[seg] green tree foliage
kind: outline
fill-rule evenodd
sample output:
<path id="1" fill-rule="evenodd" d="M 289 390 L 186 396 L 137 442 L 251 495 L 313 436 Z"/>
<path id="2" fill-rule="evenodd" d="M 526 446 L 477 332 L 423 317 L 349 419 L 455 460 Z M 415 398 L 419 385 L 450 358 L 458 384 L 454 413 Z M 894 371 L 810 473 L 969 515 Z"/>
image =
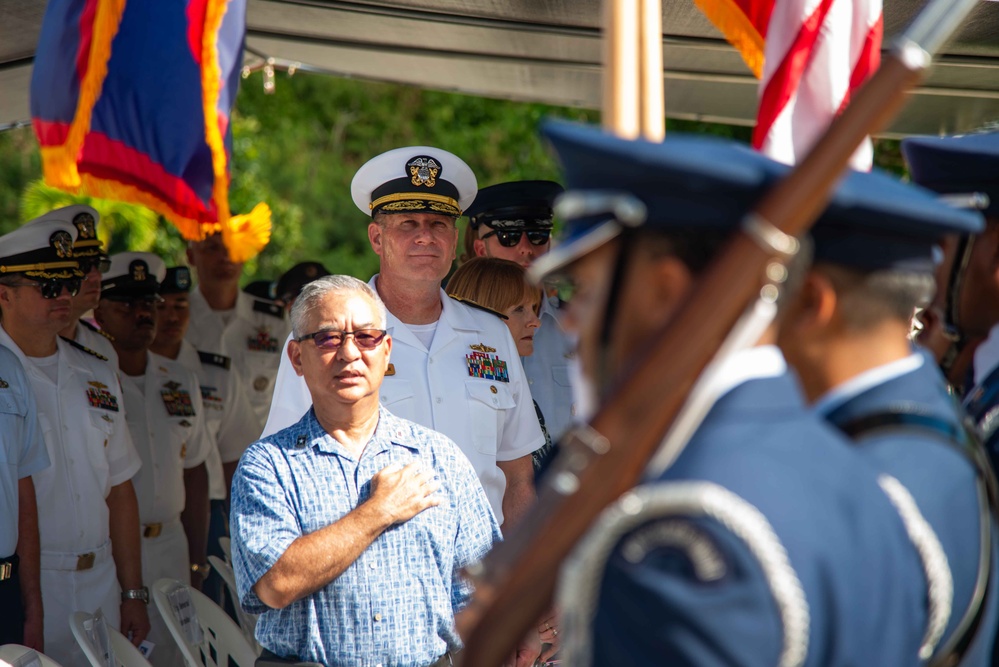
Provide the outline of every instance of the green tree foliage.
<path id="1" fill-rule="evenodd" d="M 275 278 L 297 261 L 321 260 L 331 271 L 366 278 L 377 270 L 377 261 L 367 241 L 367 216 L 354 206 L 349 185 L 356 169 L 373 155 L 404 145 L 430 145 L 446 149 L 464 158 L 476 174 L 480 187 L 515 179 L 559 179 L 558 165 L 537 134 L 543 119 L 553 116 L 592 124 L 600 121 L 598 112 L 495 100 L 391 84 L 357 81 L 300 72 L 293 77 L 279 74 L 274 95 L 264 94 L 260 73 L 244 80 L 232 119 L 233 145 L 231 208 L 234 213 L 248 212 L 260 200 L 269 204 L 274 218 L 270 245 L 244 268 L 244 281 Z M 51 208 L 75 202 L 89 203 L 102 213 L 101 238 L 110 239 L 111 251 L 146 250 L 162 254 L 169 263 L 182 262 L 184 243 L 172 226 L 142 207 L 71 196 L 42 185 L 38 152 L 30 127 L 0 133 L 0 232 L 5 232 Z M 751 128 L 685 121 L 669 121 L 666 131 L 716 134 L 748 143 Z M 878 142 L 878 162 L 897 171 L 902 167 L 896 142 Z"/>

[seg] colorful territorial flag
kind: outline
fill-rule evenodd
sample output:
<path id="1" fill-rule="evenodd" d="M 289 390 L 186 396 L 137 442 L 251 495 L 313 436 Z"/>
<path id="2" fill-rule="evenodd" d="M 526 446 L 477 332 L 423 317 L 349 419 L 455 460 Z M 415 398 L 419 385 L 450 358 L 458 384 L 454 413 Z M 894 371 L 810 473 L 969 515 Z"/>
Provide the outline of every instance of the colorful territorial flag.
<path id="1" fill-rule="evenodd" d="M 270 212 L 263 203 L 246 216 L 230 216 L 228 198 L 231 145 L 230 112 L 237 93 L 245 29 L 245 0 L 49 0 L 35 57 L 31 87 L 31 109 L 34 129 L 40 145 L 46 183 L 67 191 L 141 204 L 159 213 L 176 225 L 186 239 L 201 239 L 207 233 L 221 231 L 234 261 L 244 261 L 259 252 L 270 238 Z"/>
<path id="2" fill-rule="evenodd" d="M 752 144 L 766 155 L 792 165 L 807 152 L 832 120 L 848 103 L 853 93 L 879 66 L 882 35 L 882 0 L 696 0 L 698 6 L 740 52 L 749 67 L 760 80 L 759 109 Z M 870 170 L 873 154 L 868 140 L 854 155 L 851 165 L 857 169 Z"/>

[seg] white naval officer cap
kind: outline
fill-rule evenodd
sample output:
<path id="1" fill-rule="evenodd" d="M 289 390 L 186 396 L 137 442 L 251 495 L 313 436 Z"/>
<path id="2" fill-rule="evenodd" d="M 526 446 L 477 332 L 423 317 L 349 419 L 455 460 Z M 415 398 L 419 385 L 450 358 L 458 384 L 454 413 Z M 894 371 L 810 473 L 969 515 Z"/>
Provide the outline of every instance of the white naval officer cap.
<path id="1" fill-rule="evenodd" d="M 102 298 L 126 298 L 143 297 L 158 294 L 160 283 L 166 278 L 166 266 L 164 261 L 155 254 L 143 252 L 123 252 L 111 256 L 111 265 L 109 271 L 102 276 Z"/>
<path id="2" fill-rule="evenodd" d="M 474 202 L 477 192 L 477 181 L 470 167 L 456 155 L 441 149 L 425 146 L 414 146 L 394 149 L 372 158 L 357 171 L 351 183 L 351 192 L 354 203 L 363 212 L 372 216 L 380 210 L 387 213 L 428 212 L 457 217 Z"/>
<path id="3" fill-rule="evenodd" d="M 64 213 L 64 209 L 58 209 L 43 215 L 0 237 L 0 276 L 16 273 L 39 279 L 60 279 L 81 278 L 83 274 L 79 267 L 79 262 L 74 258 L 73 247 L 78 230 Z"/>

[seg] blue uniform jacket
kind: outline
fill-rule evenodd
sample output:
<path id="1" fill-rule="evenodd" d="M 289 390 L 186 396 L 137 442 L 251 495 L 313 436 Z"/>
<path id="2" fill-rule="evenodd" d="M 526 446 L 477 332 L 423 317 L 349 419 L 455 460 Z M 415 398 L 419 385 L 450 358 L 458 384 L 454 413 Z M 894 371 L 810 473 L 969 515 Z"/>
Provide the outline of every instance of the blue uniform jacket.
<path id="1" fill-rule="evenodd" d="M 871 470 L 840 436 L 807 411 L 794 378 L 786 373 L 775 377 L 749 380 L 731 390 L 717 401 L 683 452 L 659 480 L 642 485 L 652 493 L 709 485 L 719 498 L 714 513 L 682 512 L 669 517 L 650 515 L 623 534 L 614 535 L 604 563 L 596 607 L 592 612 L 591 665 L 636 665 L 772 667 L 780 664 L 830 667 L 868 665 L 914 666 L 926 626 L 924 573 L 900 519 Z"/>
<path id="2" fill-rule="evenodd" d="M 952 575 L 954 595 L 951 615 L 941 647 L 953 633 L 969 605 L 974 590 L 979 562 L 980 536 L 980 508 L 975 485 L 976 471 L 968 458 L 937 435 L 904 427 L 890 427 L 866 433 L 857 439 L 857 451 L 878 469 L 898 479 L 913 496 L 922 514 L 936 534 L 946 554 Z M 947 392 L 945 381 L 934 364 L 926 360 L 920 367 L 860 393 L 834 409 L 826 418 L 834 425 L 844 426 L 857 419 L 895 409 L 922 414 L 942 421 L 957 429 L 962 427 L 962 410 Z M 970 651 L 960 665 L 992 665 L 991 649 L 999 616 L 999 596 L 993 593 L 999 581 L 993 579 L 992 591 L 987 600 L 976 650 Z M 993 545 L 991 563 L 992 577 L 999 571 L 999 549 Z"/>

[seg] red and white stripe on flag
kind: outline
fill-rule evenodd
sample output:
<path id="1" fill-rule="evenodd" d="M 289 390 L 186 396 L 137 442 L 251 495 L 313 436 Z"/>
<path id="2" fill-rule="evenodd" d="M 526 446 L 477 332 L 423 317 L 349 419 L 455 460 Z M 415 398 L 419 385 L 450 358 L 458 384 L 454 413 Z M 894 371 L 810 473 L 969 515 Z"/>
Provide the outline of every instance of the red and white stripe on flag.
<path id="1" fill-rule="evenodd" d="M 753 146 L 777 161 L 793 164 L 807 152 L 839 111 L 845 107 L 853 93 L 879 65 L 882 36 L 882 0 L 774 0 L 765 37 L 764 62 L 760 86 L 760 102 Z M 870 170 L 874 156 L 869 138 L 852 157 L 851 167 L 861 170 Z"/>

